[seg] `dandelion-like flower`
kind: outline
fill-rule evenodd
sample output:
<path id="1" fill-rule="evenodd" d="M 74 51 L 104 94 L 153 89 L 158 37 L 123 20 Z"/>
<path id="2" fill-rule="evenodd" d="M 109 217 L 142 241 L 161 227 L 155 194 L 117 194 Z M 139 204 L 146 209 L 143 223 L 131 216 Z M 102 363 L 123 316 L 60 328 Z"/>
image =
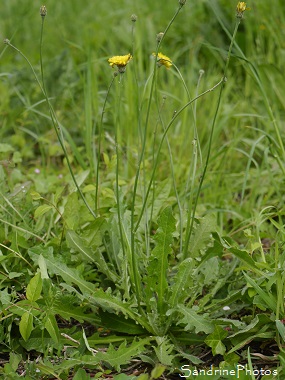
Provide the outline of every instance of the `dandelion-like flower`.
<path id="1" fill-rule="evenodd" d="M 242 18 L 245 11 L 245 10 L 249 10 L 249 8 L 247 8 L 247 6 L 245 2 L 238 2 L 236 9 L 236 14 L 238 18 Z"/>
<path id="2" fill-rule="evenodd" d="M 158 67 L 164 66 L 169 69 L 172 65 L 172 62 L 170 58 L 163 54 L 162 53 L 158 53 L 156 57 L 156 55 L 154 52 L 152 55 L 157 58 L 157 63 Z"/>
<path id="3" fill-rule="evenodd" d="M 126 69 L 126 66 L 132 58 L 132 56 L 129 52 L 129 54 L 122 56 L 115 56 L 108 59 L 108 61 L 111 67 L 117 66 L 118 70 L 120 73 L 124 73 Z"/>

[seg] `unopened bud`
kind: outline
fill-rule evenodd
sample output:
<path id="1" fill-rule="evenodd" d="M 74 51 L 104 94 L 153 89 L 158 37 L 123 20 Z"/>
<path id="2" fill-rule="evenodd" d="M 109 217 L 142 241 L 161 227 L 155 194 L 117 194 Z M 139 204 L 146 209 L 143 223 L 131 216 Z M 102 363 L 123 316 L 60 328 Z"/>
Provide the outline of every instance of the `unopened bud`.
<path id="1" fill-rule="evenodd" d="M 47 15 L 47 9 L 45 5 L 42 5 L 40 8 L 40 14 L 43 18 L 44 17 Z"/>
<path id="2" fill-rule="evenodd" d="M 138 15 L 132 14 L 131 16 L 131 20 L 132 22 L 136 22 L 138 17 L 136 16 Z"/>
<path id="3" fill-rule="evenodd" d="M 162 38 L 163 38 L 164 34 L 165 33 L 161 32 L 157 34 L 156 39 L 158 43 L 161 42 Z"/>

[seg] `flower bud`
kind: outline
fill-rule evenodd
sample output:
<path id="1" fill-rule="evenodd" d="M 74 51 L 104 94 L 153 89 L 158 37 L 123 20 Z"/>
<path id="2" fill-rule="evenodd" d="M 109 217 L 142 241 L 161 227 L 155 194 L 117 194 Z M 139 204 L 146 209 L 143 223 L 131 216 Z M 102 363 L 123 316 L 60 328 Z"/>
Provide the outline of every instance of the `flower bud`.
<path id="1" fill-rule="evenodd" d="M 138 17 L 137 16 L 136 14 L 132 14 L 131 16 L 131 20 L 132 22 L 136 22 Z"/>
<path id="2" fill-rule="evenodd" d="M 40 14 L 43 18 L 44 17 L 47 15 L 47 9 L 45 5 L 42 5 L 40 8 Z"/>
<path id="3" fill-rule="evenodd" d="M 161 42 L 162 38 L 163 38 L 164 34 L 165 33 L 161 32 L 157 34 L 156 39 L 158 43 Z"/>

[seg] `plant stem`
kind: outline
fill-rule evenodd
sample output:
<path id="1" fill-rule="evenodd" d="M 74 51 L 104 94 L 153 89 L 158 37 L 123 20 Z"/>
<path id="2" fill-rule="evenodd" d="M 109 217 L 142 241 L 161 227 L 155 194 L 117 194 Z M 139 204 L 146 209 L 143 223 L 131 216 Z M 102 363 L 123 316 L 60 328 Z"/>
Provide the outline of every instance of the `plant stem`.
<path id="1" fill-rule="evenodd" d="M 224 79 L 223 77 L 216 85 L 200 94 L 193 99 L 186 103 L 181 109 L 177 111 L 171 120 L 166 127 L 162 136 L 161 140 L 157 149 L 157 154 L 153 169 L 153 170 L 149 183 L 144 201 L 136 224 L 134 228 L 133 232 L 136 232 L 138 228 L 143 215 L 148 197 L 154 178 L 157 166 L 158 166 L 159 155 L 165 138 L 171 126 L 176 119 L 187 107 L 200 98 L 205 95 L 213 91 L 219 86 L 223 83 Z"/>
<path id="2" fill-rule="evenodd" d="M 199 198 L 205 177 L 208 167 L 212 145 L 213 135 L 221 102 L 224 86 L 227 79 L 226 75 L 227 75 L 228 68 L 233 46 L 234 42 L 238 29 L 241 19 L 237 18 L 233 34 L 228 52 L 223 74 L 222 85 L 221 85 L 214 117 L 212 123 L 209 140 L 207 154 L 205 163 L 203 171 L 201 175 L 197 192 L 194 203 L 193 209 L 189 211 L 189 217 L 191 220 L 191 224 L 189 229 L 187 229 L 183 253 L 184 260 L 187 256 L 188 248 L 192 232 L 193 232 L 194 221 Z"/>

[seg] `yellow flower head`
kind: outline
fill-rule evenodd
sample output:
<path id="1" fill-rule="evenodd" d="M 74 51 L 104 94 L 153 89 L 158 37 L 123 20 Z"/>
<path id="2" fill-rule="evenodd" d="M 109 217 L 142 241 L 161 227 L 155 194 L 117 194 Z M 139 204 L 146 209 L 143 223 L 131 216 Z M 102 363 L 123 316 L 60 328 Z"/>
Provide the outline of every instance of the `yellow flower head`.
<path id="1" fill-rule="evenodd" d="M 119 72 L 121 73 L 125 72 L 125 70 L 126 66 L 132 58 L 132 55 L 130 54 L 126 54 L 128 55 L 120 56 L 115 56 L 108 59 L 108 61 L 111 67 L 115 67 L 113 66 L 116 65 L 118 69 Z"/>
<path id="2" fill-rule="evenodd" d="M 248 9 L 245 2 L 238 2 L 236 10 L 237 14 L 238 19 L 239 18 L 242 18 L 243 16 L 243 14 L 245 10 L 249 10 L 249 7 Z"/>
<path id="3" fill-rule="evenodd" d="M 157 63 L 159 67 L 164 66 L 167 68 L 170 68 L 172 66 L 172 62 L 170 58 L 165 55 L 161 53 L 158 53 L 157 56 Z M 155 53 L 151 54 L 155 57 L 156 57 L 156 55 Z"/>

